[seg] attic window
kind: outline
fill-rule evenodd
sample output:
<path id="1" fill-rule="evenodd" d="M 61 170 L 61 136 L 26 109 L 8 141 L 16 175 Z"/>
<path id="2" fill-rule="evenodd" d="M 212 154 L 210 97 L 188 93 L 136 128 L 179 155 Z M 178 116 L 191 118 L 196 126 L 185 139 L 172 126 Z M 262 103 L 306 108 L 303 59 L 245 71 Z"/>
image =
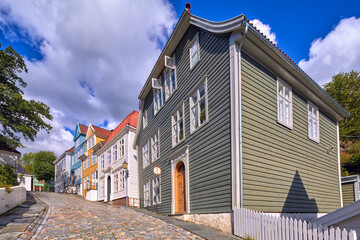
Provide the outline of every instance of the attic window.
<path id="1" fill-rule="evenodd" d="M 199 43 L 199 39 L 198 35 L 197 35 L 191 44 L 190 47 L 189 52 L 190 50 L 190 69 L 192 69 L 196 64 L 199 60 L 200 58 Z"/>
<path id="2" fill-rule="evenodd" d="M 277 85 L 277 95 L 278 115 L 278 122 L 292 129 L 293 124 L 292 105 L 292 88 L 280 80 L 278 78 Z"/>
<path id="3" fill-rule="evenodd" d="M 152 80 L 153 94 L 153 98 L 154 112 L 154 116 L 156 115 L 159 110 L 160 110 L 163 105 L 162 87 L 162 81 L 161 79 L 157 79 L 153 78 Z"/>
<path id="4" fill-rule="evenodd" d="M 317 107 L 310 102 L 308 100 L 308 124 L 309 138 L 312 140 L 316 142 L 319 142 L 319 111 L 318 107 Z"/>

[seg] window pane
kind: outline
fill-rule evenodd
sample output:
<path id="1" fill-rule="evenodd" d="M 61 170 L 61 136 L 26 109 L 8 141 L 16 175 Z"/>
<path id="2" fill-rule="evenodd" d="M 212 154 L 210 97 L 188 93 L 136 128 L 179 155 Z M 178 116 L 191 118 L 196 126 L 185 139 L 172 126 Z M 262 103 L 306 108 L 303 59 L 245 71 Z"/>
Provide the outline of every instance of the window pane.
<path id="1" fill-rule="evenodd" d="M 199 87 L 200 97 L 201 98 L 204 96 L 205 92 L 204 84 L 203 84 Z"/>
<path id="2" fill-rule="evenodd" d="M 314 118 L 313 122 L 314 120 L 314 129 L 313 127 L 314 131 L 313 129 L 314 133 L 314 138 L 317 139 L 318 139 L 318 131 L 317 133 L 318 128 L 318 124 L 316 120 Z"/>
<path id="3" fill-rule="evenodd" d="M 192 57 L 192 63 L 193 67 L 198 60 L 198 55 L 196 54 L 195 53 Z"/>
<path id="4" fill-rule="evenodd" d="M 284 115 L 283 105 L 283 101 L 282 97 L 279 97 L 278 110 L 278 118 L 280 122 L 284 122 L 284 118 L 283 113 Z"/>
<path id="5" fill-rule="evenodd" d="M 192 97 L 192 103 L 194 106 L 197 101 L 197 91 L 192 95 L 191 99 Z"/>
<path id="6" fill-rule="evenodd" d="M 205 98 L 203 98 L 200 103 L 200 111 L 201 109 L 200 118 L 200 124 L 201 124 L 206 121 L 206 109 Z"/>
<path id="7" fill-rule="evenodd" d="M 286 87 L 285 88 L 285 98 L 288 100 L 290 100 L 290 89 Z"/>
<path id="8" fill-rule="evenodd" d="M 279 95 L 284 96 L 283 87 L 284 89 L 283 83 L 282 85 L 279 81 L 279 90 L 278 88 L 279 93 L 278 91 Z"/>
<path id="9" fill-rule="evenodd" d="M 290 103 L 286 101 L 285 104 L 285 123 L 288 125 L 290 125 Z"/>
<path id="10" fill-rule="evenodd" d="M 196 105 L 192 110 L 192 117 L 193 115 L 192 121 L 192 125 L 194 128 L 195 130 L 198 126 L 198 108 Z"/>
<path id="11" fill-rule="evenodd" d="M 179 129 L 180 127 L 179 132 L 179 140 L 182 140 L 183 138 L 183 120 L 181 119 L 179 123 Z"/>
<path id="12" fill-rule="evenodd" d="M 313 114 L 313 110 L 312 106 L 309 105 L 309 109 L 308 112 L 309 116 L 312 116 Z"/>
<path id="13" fill-rule="evenodd" d="M 175 70 L 172 70 L 171 73 L 172 89 L 172 93 L 176 88 L 175 75 Z"/>

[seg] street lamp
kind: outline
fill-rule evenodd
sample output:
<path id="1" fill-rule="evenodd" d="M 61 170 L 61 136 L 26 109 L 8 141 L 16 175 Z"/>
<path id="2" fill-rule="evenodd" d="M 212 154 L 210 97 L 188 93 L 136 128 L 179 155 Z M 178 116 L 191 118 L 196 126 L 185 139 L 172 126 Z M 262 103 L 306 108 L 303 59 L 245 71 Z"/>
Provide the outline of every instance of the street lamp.
<path id="1" fill-rule="evenodd" d="M 126 206 L 128 206 L 128 178 L 129 174 L 128 167 L 128 163 L 125 161 L 127 160 L 125 160 L 122 165 L 123 165 L 123 169 L 125 169 L 126 186 Z"/>

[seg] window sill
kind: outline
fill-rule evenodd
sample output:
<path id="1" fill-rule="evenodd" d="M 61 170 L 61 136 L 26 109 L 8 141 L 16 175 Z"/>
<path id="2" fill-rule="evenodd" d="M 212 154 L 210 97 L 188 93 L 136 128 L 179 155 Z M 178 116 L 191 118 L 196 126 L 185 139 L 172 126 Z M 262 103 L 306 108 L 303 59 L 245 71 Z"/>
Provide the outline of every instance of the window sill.
<path id="1" fill-rule="evenodd" d="M 155 114 L 155 110 L 154 113 L 154 119 L 158 113 L 163 109 L 164 105 L 164 103 Z"/>
<path id="2" fill-rule="evenodd" d="M 165 96 L 165 103 L 169 101 L 173 95 L 174 95 L 178 88 L 177 87 L 167 99 L 166 98 Z"/>
<path id="3" fill-rule="evenodd" d="M 309 137 L 307 138 L 312 141 L 313 142 L 314 142 L 318 144 L 320 144 L 320 139 L 317 139 Z"/>
<path id="4" fill-rule="evenodd" d="M 207 120 L 203 123 L 201 124 L 203 125 L 201 125 L 197 128 L 193 130 L 190 130 L 190 133 L 191 135 L 198 131 L 200 129 L 209 122 L 209 119 Z"/>
<path id="5" fill-rule="evenodd" d="M 194 68 L 195 70 L 195 68 L 199 63 L 201 60 L 200 58 L 193 66 L 190 66 L 190 72 L 194 71 L 193 70 Z"/>
<path id="6" fill-rule="evenodd" d="M 277 123 L 285 127 L 290 130 L 293 130 L 293 126 L 292 125 L 290 126 L 284 123 L 279 121 L 278 119 L 277 122 Z"/>
<path id="7" fill-rule="evenodd" d="M 185 138 L 185 136 L 182 140 L 177 143 L 172 145 L 173 150 L 175 148 L 183 142 L 184 142 Z"/>

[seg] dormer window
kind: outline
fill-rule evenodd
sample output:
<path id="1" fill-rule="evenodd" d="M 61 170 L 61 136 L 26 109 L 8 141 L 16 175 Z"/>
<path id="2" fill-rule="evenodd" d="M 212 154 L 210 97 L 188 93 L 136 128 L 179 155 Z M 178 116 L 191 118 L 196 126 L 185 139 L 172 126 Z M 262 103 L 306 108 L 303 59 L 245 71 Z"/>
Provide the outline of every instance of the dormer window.
<path id="1" fill-rule="evenodd" d="M 199 39 L 198 34 L 193 41 L 190 46 L 189 53 L 190 51 L 190 69 L 192 69 L 196 64 L 199 60 L 200 58 L 199 43 Z"/>

